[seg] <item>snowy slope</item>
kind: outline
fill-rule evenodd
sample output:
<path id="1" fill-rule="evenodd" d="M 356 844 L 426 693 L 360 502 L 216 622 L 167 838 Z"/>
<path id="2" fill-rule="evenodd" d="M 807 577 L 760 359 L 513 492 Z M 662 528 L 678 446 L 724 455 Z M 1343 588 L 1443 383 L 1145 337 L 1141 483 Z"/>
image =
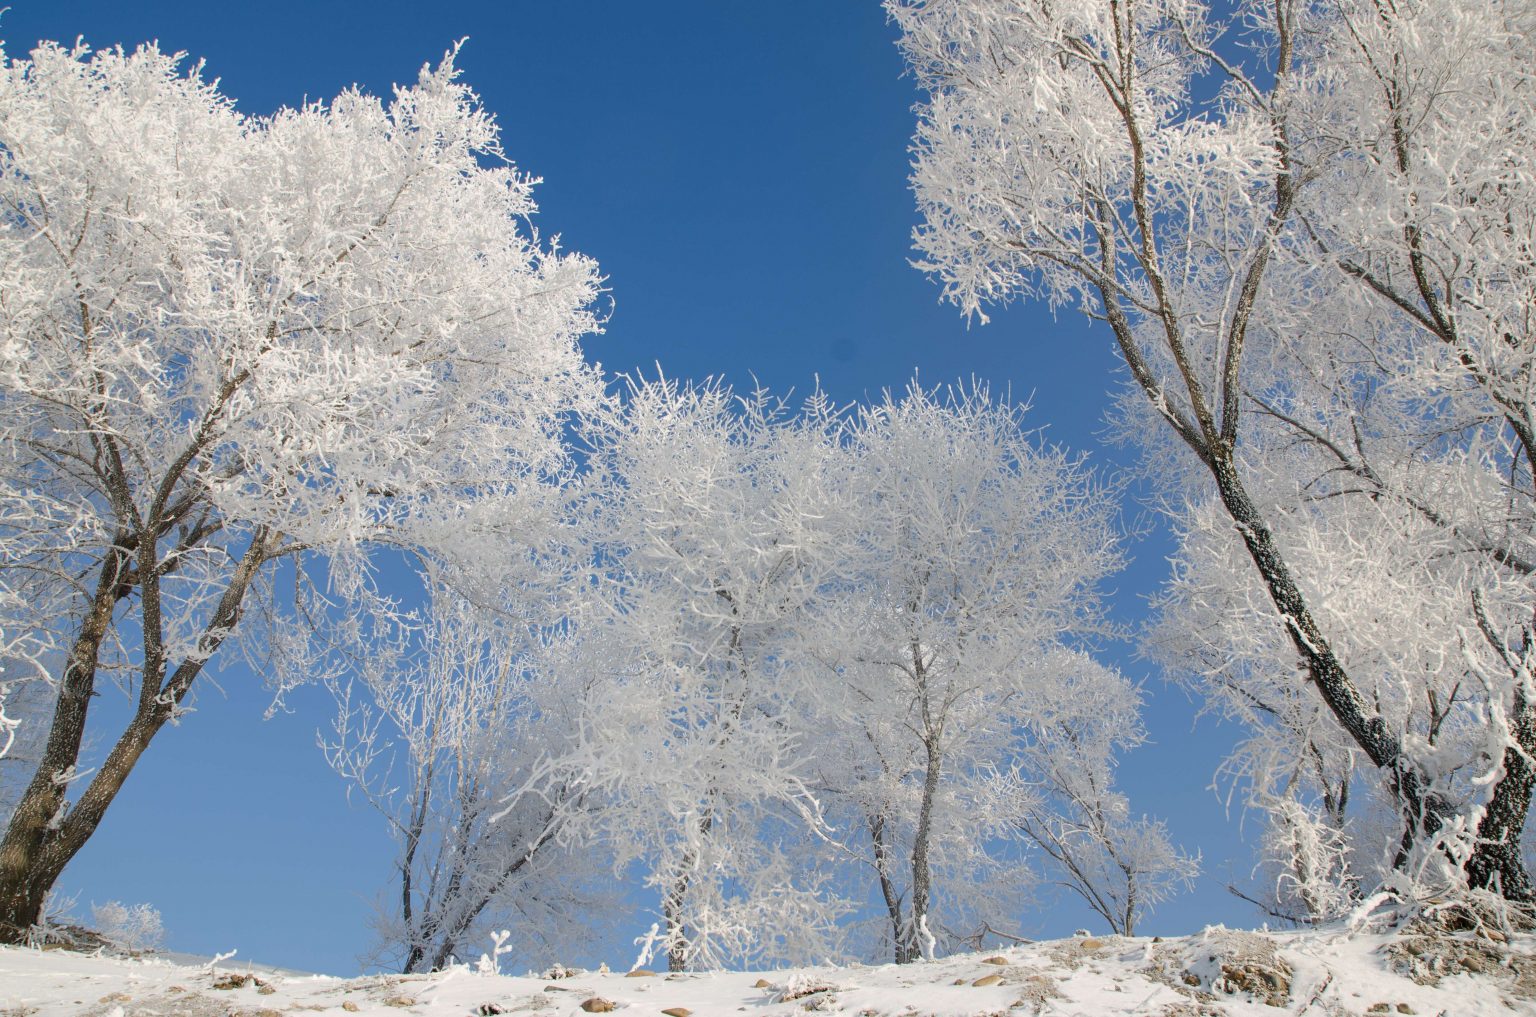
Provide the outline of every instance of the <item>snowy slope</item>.
<path id="1" fill-rule="evenodd" d="M 1352 933 L 1343 929 L 1256 934 L 1214 927 L 1180 939 L 1082 937 L 906 966 L 830 967 L 759 973 L 665 974 L 553 971 L 526 977 L 483 975 L 463 966 L 438 975 L 337 978 L 178 965 L 169 962 L 0 947 L 0 1015 L 8 1017 L 188 1015 L 192 1017 L 264 1017 L 315 1013 L 385 1017 L 511 1014 L 577 1015 L 598 1012 L 679 1017 L 746 1014 L 762 1017 L 817 1012 L 881 1017 L 1027 1014 L 1180 1017 L 1403 1014 L 1458 1016 L 1536 1014 L 1536 937 L 1520 936 L 1505 944 L 1500 934 Z"/>

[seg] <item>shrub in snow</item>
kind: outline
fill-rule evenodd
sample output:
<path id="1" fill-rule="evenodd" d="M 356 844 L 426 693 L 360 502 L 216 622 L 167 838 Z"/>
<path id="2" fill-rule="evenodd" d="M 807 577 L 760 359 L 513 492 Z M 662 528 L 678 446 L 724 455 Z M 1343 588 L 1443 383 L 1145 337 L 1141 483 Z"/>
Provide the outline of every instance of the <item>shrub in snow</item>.
<path id="1" fill-rule="evenodd" d="M 157 909 L 146 903 L 125 905 L 117 901 L 110 901 L 102 905 L 92 905 L 92 920 L 96 930 L 103 939 L 122 950 L 135 952 L 157 949 L 163 941 L 164 931 L 161 916 Z"/>
<path id="2" fill-rule="evenodd" d="M 821 993 L 839 991 L 839 986 L 809 972 L 797 972 L 789 977 L 782 985 L 775 987 L 773 997 L 775 1002 L 783 1002 L 801 999 Z"/>

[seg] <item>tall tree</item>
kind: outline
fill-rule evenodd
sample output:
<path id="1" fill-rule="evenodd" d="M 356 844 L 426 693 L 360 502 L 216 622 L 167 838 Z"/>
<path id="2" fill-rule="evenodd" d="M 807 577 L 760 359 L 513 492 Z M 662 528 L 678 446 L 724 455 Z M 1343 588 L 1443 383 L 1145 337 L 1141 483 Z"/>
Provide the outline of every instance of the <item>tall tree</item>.
<path id="1" fill-rule="evenodd" d="M 588 789 L 594 834 L 613 851 L 617 867 L 639 864 L 661 903 L 655 946 L 675 971 L 761 957 L 809 959 L 834 952 L 839 899 L 802 879 L 782 841 L 818 836 L 819 808 L 805 783 L 806 762 L 795 717 L 809 671 L 798 636 L 832 560 L 830 522 L 844 515 L 827 480 L 831 419 L 822 403 L 797 416 L 762 391 L 738 397 L 722 384 L 686 385 L 664 379 L 632 385 L 614 416 L 594 425 L 582 517 L 597 578 L 579 624 L 586 639 L 605 642 L 608 667 L 585 698 L 589 709 L 576 750 L 560 763 L 562 782 Z"/>
<path id="2" fill-rule="evenodd" d="M 816 750 L 827 783 L 853 815 L 842 822 L 852 848 L 872 869 L 886 910 L 894 958 L 903 963 L 966 940 L 976 929 L 1013 924 L 1014 890 L 1026 884 L 1027 843 L 1058 847 L 1054 862 L 1068 862 L 1129 820 L 1109 781 L 1115 752 L 1139 741 L 1138 696 L 1126 678 L 1094 661 L 1085 648 L 1105 631 L 1097 586 L 1120 565 L 1113 493 L 1095 486 L 1085 468 L 1058 451 L 1038 447 L 1022 426 L 1022 410 L 994 401 L 983 388 L 945 394 L 912 384 L 904 396 L 864 408 L 851 417 L 842 444 L 848 503 L 858 507 L 839 546 L 837 577 L 823 592 L 813 646 L 830 667 Z M 1079 804 L 1104 821 L 1095 829 L 1079 822 L 1066 834 L 1062 818 Z M 1150 893 L 1110 919 L 1128 927 Z M 1078 864 L 1076 873 L 1108 894 L 1102 875 Z M 1060 870 L 1071 886 L 1073 868 Z"/>
<path id="3" fill-rule="evenodd" d="M 331 628 L 330 640 L 366 639 L 389 623 L 393 605 L 373 588 L 369 549 L 382 546 L 471 560 L 538 527 L 547 483 L 566 468 L 560 415 L 595 397 L 595 384 L 577 349 L 599 281 L 593 262 L 547 249 L 526 227 L 532 183 L 502 161 L 495 121 L 457 79 L 453 52 L 386 104 L 356 91 L 263 118 L 245 116 L 194 68 L 150 45 L 131 53 L 42 45 L 26 60 L 5 60 L 0 78 L 0 606 L 9 655 L 29 659 L 57 690 L 42 760 L 0 839 L 0 941 L 17 942 L 37 919 L 45 893 L 92 833 L 153 737 L 181 715 L 203 667 L 237 634 L 286 684 L 318 667 L 299 633 L 326 620 L 332 594 L 350 600 L 352 622 Z M 81 759 L 95 695 L 114 676 L 134 699 L 130 720 L 91 771 Z M 272 585 L 282 562 L 297 593 L 284 609 Z"/>
<path id="4" fill-rule="evenodd" d="M 1186 0 L 981 3 L 977 0 L 889 0 L 911 64 L 930 97 L 921 114 L 914 181 L 925 218 L 916 242 L 951 298 L 971 313 L 1019 294 L 1076 302 L 1111 328 L 1142 410 L 1184 455 L 1165 475 L 1197 484 L 1220 508 L 1198 520 L 1242 545 L 1284 653 L 1264 651 L 1291 699 L 1312 699 L 1398 815 L 1391 869 L 1423 881 L 1462 880 L 1526 903 L 1534 894 L 1517 846 L 1530 804 L 1536 736 L 1530 548 L 1536 521 L 1531 365 L 1536 126 L 1530 94 L 1532 4 L 1268 0 L 1222 10 Z M 1402 619 L 1431 667 L 1399 670 L 1372 640 L 1374 599 L 1331 600 L 1329 582 L 1365 548 L 1388 555 L 1360 567 L 1389 598 L 1413 583 L 1455 579 L 1435 609 Z M 1244 666 L 1216 665 L 1228 692 L 1248 695 Z M 1445 753 L 1436 742 L 1456 728 L 1489 732 Z M 1304 759 L 1306 731 L 1279 725 Z M 1321 780 L 1338 787 L 1332 763 Z"/>

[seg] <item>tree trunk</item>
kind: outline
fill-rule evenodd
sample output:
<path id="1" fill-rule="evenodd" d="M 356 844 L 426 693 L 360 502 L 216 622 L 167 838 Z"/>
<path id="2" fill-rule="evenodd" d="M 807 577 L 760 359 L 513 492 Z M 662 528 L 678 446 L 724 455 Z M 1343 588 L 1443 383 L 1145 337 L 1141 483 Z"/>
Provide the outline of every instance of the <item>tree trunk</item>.
<path id="1" fill-rule="evenodd" d="M 929 863 L 929 842 L 931 835 L 932 813 L 940 779 L 941 759 L 936 737 L 925 737 L 926 768 L 912 855 L 912 900 L 909 935 L 913 952 L 921 956 L 927 948 L 920 938 L 926 934 L 931 890 L 931 875 Z M 908 960 L 915 960 L 916 956 L 909 956 Z"/>
<path id="2" fill-rule="evenodd" d="M 886 835 L 886 816 L 877 814 L 868 817 L 869 828 L 874 846 L 874 856 L 878 879 L 891 927 L 895 964 L 913 963 L 918 957 L 912 928 L 903 916 L 902 900 L 891 877 L 891 850 Z"/>
<path id="3" fill-rule="evenodd" d="M 1449 816 L 1448 807 L 1426 787 L 1421 773 L 1402 753 L 1400 743 L 1379 715 L 1368 714 L 1365 702 L 1320 629 L 1262 517 L 1239 478 L 1228 449 L 1209 450 L 1208 463 L 1226 509 L 1233 520 L 1313 682 L 1335 719 L 1378 768 L 1385 771 L 1404 820 L 1403 836 L 1393 866 L 1404 867 L 1421 835 L 1434 837 Z"/>
<path id="4" fill-rule="evenodd" d="M 1466 865 L 1467 880 L 1472 887 L 1490 890 L 1509 900 L 1528 905 L 1536 903 L 1536 897 L 1520 851 L 1521 834 L 1529 811 L 1536 774 L 1531 762 L 1536 749 L 1536 707 L 1518 695 L 1510 726 L 1517 745 L 1505 748 L 1502 760 L 1503 774 L 1497 782 L 1477 831 L 1477 843 Z"/>
<path id="5" fill-rule="evenodd" d="M 244 596 L 266 556 L 266 531 L 258 530 L 205 626 L 195 652 L 183 661 L 162 687 L 159 674 L 143 673 L 138 710 L 73 807 L 64 799 L 69 779 L 78 763 L 101 645 L 110 627 L 113 608 L 132 586 L 127 570 L 129 558 L 121 544 L 116 544 L 102 568 L 95 597 L 67 658 L 59 699 L 42 761 L 16 809 L 0 846 L 0 943 L 21 944 L 41 918 L 44 900 L 64 869 L 94 833 L 140 757 L 183 700 L 197 676 L 237 622 Z"/>
<path id="6" fill-rule="evenodd" d="M 64 783 L 50 780 L 56 787 L 45 794 L 33 795 L 37 780 L 28 788 L 0 852 L 0 943 L 24 943 L 29 929 L 41 922 L 43 901 L 69 862 L 84 847 L 162 722 L 148 725 L 135 721 L 125 730 L 79 802 L 71 809 L 63 799 Z M 54 818 L 44 820 L 40 830 L 35 819 L 49 798 L 56 803 Z M 54 767 L 40 768 L 39 775 L 62 772 Z M 29 809 L 24 823 L 21 815 L 23 806 Z"/>
<path id="7" fill-rule="evenodd" d="M 121 544 L 112 546 L 101 568 L 94 597 L 67 656 L 49 735 L 41 761 L 14 811 L 0 846 L 0 944 L 24 943 L 30 929 L 40 922 L 45 898 L 73 851 L 61 858 L 56 848 L 66 807 L 65 794 L 80 755 L 100 653 L 130 560 Z"/>
<path id="8" fill-rule="evenodd" d="M 1403 819 L 1403 832 L 1393 867 L 1405 867 L 1419 838 L 1437 836 L 1453 811 L 1429 786 L 1379 716 L 1367 716 L 1362 698 L 1324 637 L 1262 519 L 1238 477 L 1229 453 L 1213 454 L 1209 461 L 1222 500 L 1235 523 L 1307 670 L 1334 717 L 1379 769 L 1386 771 Z M 1502 778 L 1497 783 L 1477 833 L 1477 842 L 1463 869 L 1470 886 L 1494 891 L 1506 899 L 1529 904 L 1536 898 L 1518 846 L 1536 782 L 1530 755 L 1536 748 L 1536 710 L 1521 696 L 1517 700 L 1510 732 L 1518 745 L 1504 750 Z"/>
<path id="9" fill-rule="evenodd" d="M 668 889 L 663 902 L 663 916 L 666 927 L 668 947 L 668 972 L 682 972 L 687 970 L 688 954 L 684 926 L 684 903 L 690 881 L 689 871 L 695 857 L 690 851 L 684 858 L 684 871 Z"/>
<path id="10" fill-rule="evenodd" d="M 687 971 L 690 952 L 685 933 L 686 917 L 686 900 L 693 872 L 698 863 L 698 853 L 691 848 L 684 853 L 680 873 L 666 893 L 663 902 L 663 915 L 668 935 L 668 971 L 675 972 Z M 700 838 L 707 837 L 713 826 L 712 810 L 699 822 L 698 831 Z"/>
<path id="11" fill-rule="evenodd" d="M 457 917 L 447 928 L 433 956 L 429 971 L 436 972 L 446 969 L 461 941 L 491 902 L 502 892 L 513 877 L 534 861 L 537 852 L 553 836 L 556 829 L 555 811 L 552 807 L 543 817 L 541 832 L 515 860 L 507 864 L 487 889 L 480 893 L 469 906 L 461 908 Z M 467 839 L 457 853 L 460 858 L 467 859 L 471 856 Z"/>

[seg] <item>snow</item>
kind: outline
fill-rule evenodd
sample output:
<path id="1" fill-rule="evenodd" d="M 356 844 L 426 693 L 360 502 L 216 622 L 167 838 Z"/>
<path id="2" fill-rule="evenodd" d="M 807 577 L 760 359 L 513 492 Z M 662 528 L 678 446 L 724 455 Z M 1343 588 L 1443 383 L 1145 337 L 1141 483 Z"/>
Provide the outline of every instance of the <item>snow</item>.
<path id="1" fill-rule="evenodd" d="M 552 969 L 519 977 L 477 973 L 465 964 L 434 975 L 374 975 L 349 980 L 222 963 L 193 966 L 154 956 L 136 958 L 0 947 L 0 1013 L 41 1016 L 148 1017 L 152 1015 L 271 1017 L 302 1012 L 383 1017 L 516 1013 L 580 1015 L 593 999 L 607 1000 L 617 1013 L 695 1015 L 747 1013 L 761 1017 L 818 1012 L 878 1017 L 920 1014 L 935 1017 L 1005 1014 L 1186 1017 L 1272 1017 L 1281 1013 L 1338 1017 L 1379 1013 L 1475 1017 L 1486 1014 L 1536 1014 L 1536 936 L 1518 935 L 1506 945 L 1468 933 L 1440 934 L 1442 955 L 1497 955 L 1503 959 L 1476 972 L 1461 969 L 1420 985 L 1393 967 L 1413 937 L 1409 933 L 1355 932 L 1339 927 L 1285 933 L 1245 932 L 1215 926 L 1185 938 L 1078 937 L 901 966 L 815 967 L 775 971 L 668 974 Z M 1417 950 L 1434 951 L 1420 936 Z"/>

